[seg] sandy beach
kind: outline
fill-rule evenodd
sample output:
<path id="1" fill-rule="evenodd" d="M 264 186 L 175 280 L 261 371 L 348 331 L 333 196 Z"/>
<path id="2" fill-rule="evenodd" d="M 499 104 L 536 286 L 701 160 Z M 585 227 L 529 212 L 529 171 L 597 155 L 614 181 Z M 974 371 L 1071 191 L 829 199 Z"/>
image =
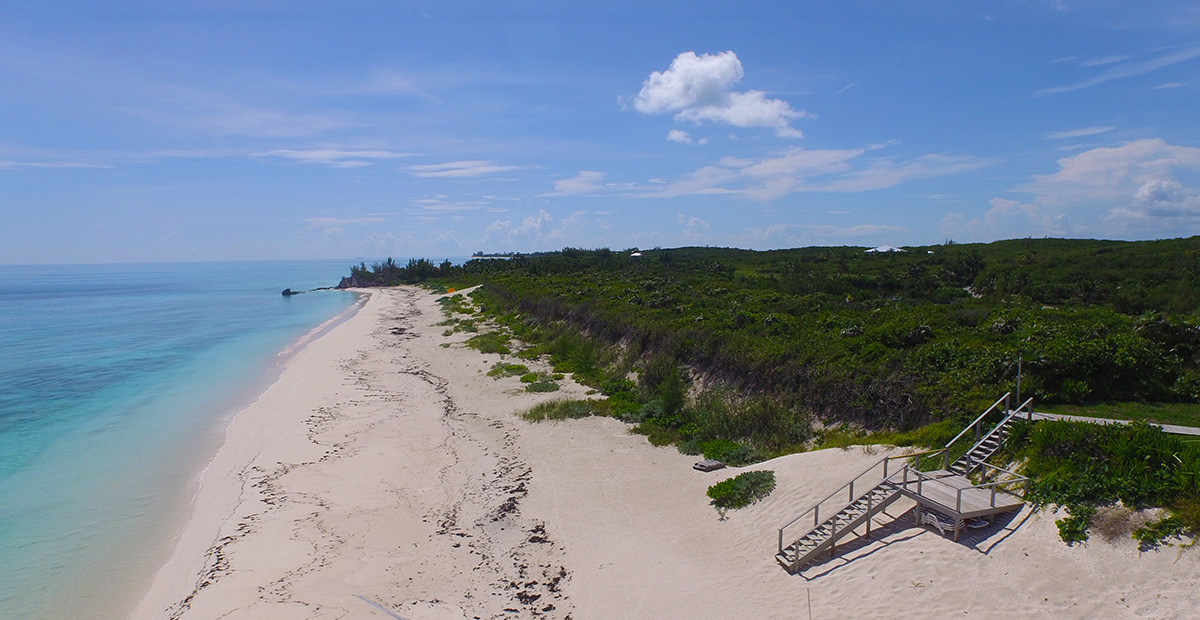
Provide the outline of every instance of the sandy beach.
<path id="1" fill-rule="evenodd" d="M 374 290 L 358 314 L 309 344 L 290 361 L 280 380 L 230 424 L 223 446 L 209 464 L 170 561 L 159 571 L 133 615 L 136 619 L 408 619 L 543 618 L 580 620 L 644 618 L 899 618 L 906 617 L 1191 618 L 1200 606 L 1200 552 L 1169 547 L 1142 554 L 1129 538 L 1067 546 L 1059 540 L 1053 514 L 1026 510 L 955 542 L 914 524 L 906 504 L 894 504 L 871 538 L 844 545 L 834 557 L 793 577 L 775 564 L 776 528 L 892 450 L 880 447 L 800 453 L 753 466 L 776 471 L 778 487 L 767 500 L 720 518 L 705 496 L 706 487 L 739 472 L 731 468 L 707 474 L 692 470 L 694 460 L 669 447 L 655 447 L 613 418 L 592 418 L 556 423 L 526 423 L 514 413 L 548 399 L 585 396 L 587 389 L 566 381 L 559 393 L 528 394 L 516 377 L 496 380 L 485 374 L 501 356 L 481 354 L 462 345 L 468 334 L 445 335 L 437 296 L 417 288 Z"/>

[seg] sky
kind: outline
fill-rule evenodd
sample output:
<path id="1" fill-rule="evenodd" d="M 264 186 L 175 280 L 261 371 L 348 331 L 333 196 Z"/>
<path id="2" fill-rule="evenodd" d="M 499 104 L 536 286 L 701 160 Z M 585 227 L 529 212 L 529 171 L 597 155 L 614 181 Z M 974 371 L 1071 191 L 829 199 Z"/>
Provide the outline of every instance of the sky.
<path id="1" fill-rule="evenodd" d="M 922 245 L 1032 237 L 1147 239 L 1200 235 L 1200 3 L 1051 0 L 636 2 L 446 1 L 309 2 L 305 0 L 103 1 L 7 0 L 0 4 L 0 264 L 466 256 L 476 252 L 531 252 L 568 247 L 628 249 L 698 245 L 766 249 L 823 245 Z"/>

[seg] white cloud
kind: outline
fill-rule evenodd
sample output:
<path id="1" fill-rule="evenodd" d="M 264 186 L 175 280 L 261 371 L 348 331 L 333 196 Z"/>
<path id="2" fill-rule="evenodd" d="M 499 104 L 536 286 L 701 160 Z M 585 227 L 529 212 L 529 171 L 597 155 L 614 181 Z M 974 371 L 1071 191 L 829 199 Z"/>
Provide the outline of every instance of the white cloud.
<path id="1" fill-rule="evenodd" d="M 307 218 L 302 221 L 314 226 L 321 226 L 336 225 L 340 226 L 349 225 L 367 225 L 385 222 L 386 218 L 382 217 L 372 216 L 373 217 L 351 218 L 317 217 Z"/>
<path id="2" fill-rule="evenodd" d="M 256 154 L 255 157 L 276 157 L 295 161 L 301 163 L 321 164 L 337 168 L 348 168 L 368 166 L 375 160 L 388 160 L 409 157 L 413 154 L 381 150 L 310 149 L 302 150 L 280 149 L 272 151 Z"/>
<path id="3" fill-rule="evenodd" d="M 985 237 L 1068 235 L 1128 238 L 1132 236 L 1176 236 L 1200 232 L 1200 148 L 1172 145 L 1161 139 L 1144 139 L 1115 146 L 1094 148 L 1057 161 L 1058 170 L 1051 174 L 1035 175 L 1031 182 L 1013 190 L 1033 197 L 1027 202 L 996 197 L 989 203 L 991 207 L 981 218 L 970 219 L 960 214 L 950 214 L 943 223 L 944 233 L 978 239 Z"/>
<path id="4" fill-rule="evenodd" d="M 344 231 L 345 227 L 351 225 L 370 225 L 385 222 L 387 218 L 379 217 L 345 218 L 323 217 L 314 217 L 310 218 L 304 218 L 304 222 L 308 223 L 310 228 L 321 228 L 323 233 L 329 235 L 341 235 Z"/>
<path id="5" fill-rule="evenodd" d="M 687 144 L 703 145 L 708 143 L 708 138 L 694 139 L 686 132 L 678 129 L 671 129 L 667 135 L 667 140 Z"/>
<path id="6" fill-rule="evenodd" d="M 1050 175 L 1035 175 L 1033 182 L 1018 189 L 1024 192 L 1034 194 L 1041 203 L 1052 204 L 1108 200 L 1129 199 L 1146 181 L 1169 178 L 1175 170 L 1200 169 L 1200 148 L 1170 145 L 1161 139 L 1145 139 L 1126 143 L 1115 147 L 1098 147 L 1057 161 L 1060 170 Z"/>
<path id="7" fill-rule="evenodd" d="M 1093 59 L 1082 62 L 1079 66 L 1088 67 L 1104 66 L 1123 61 L 1130 57 L 1127 55 L 1120 55 L 1118 56 L 1110 56 Z"/>
<path id="8" fill-rule="evenodd" d="M 510 247 L 556 249 L 568 245 L 583 245 L 594 242 L 597 235 L 596 229 L 608 230 L 608 226 L 603 220 L 597 219 L 585 211 L 576 211 L 562 220 L 557 220 L 544 210 L 540 210 L 537 215 L 524 217 L 517 225 L 511 220 L 498 220 L 488 226 L 480 243 L 490 242 Z"/>
<path id="9" fill-rule="evenodd" d="M 861 224 L 847 227 L 831 225 L 799 224 L 785 224 L 780 223 L 761 228 L 752 228 L 743 236 L 735 238 L 739 247 L 763 248 L 796 247 L 833 244 L 860 243 L 871 245 L 894 240 L 898 235 L 908 231 L 902 226 L 879 224 Z"/>
<path id="10" fill-rule="evenodd" d="M 406 168 L 413 176 L 428 178 L 455 178 L 483 176 L 499 172 L 518 170 L 519 166 L 503 165 L 487 161 L 476 160 L 458 161 L 435 164 L 414 165 Z"/>
<path id="11" fill-rule="evenodd" d="M 710 225 L 705 221 L 695 216 L 685 216 L 683 213 L 677 212 L 677 220 L 683 228 L 682 234 L 684 238 L 690 242 L 694 242 L 700 240 L 706 232 L 710 229 Z"/>
<path id="12" fill-rule="evenodd" d="M 1067 139 L 1098 135 L 1112 131 L 1117 128 L 1110 126 L 1096 126 L 1091 127 L 1055 132 L 1047 135 L 1047 138 L 1055 140 L 1060 139 Z"/>
<path id="13" fill-rule="evenodd" d="M 72 168 L 111 168 L 112 166 L 104 164 L 95 164 L 79 162 L 59 161 L 54 162 L 42 161 L 22 161 L 0 160 L 0 169 L 35 168 L 65 169 Z"/>
<path id="14" fill-rule="evenodd" d="M 1152 179 L 1143 184 L 1134 196 L 1132 204 L 1114 209 L 1112 214 L 1115 218 L 1145 220 L 1154 218 L 1167 219 L 1200 219 L 1200 192 L 1187 188 L 1177 181 L 1170 179 Z"/>
<path id="15" fill-rule="evenodd" d="M 375 256 L 380 256 L 394 253 L 399 244 L 397 238 L 390 232 L 388 233 L 371 233 L 360 242 L 359 246 L 364 255 Z"/>
<path id="16" fill-rule="evenodd" d="M 1151 60 L 1140 62 L 1119 64 L 1100 74 L 1091 78 L 1063 86 L 1047 88 L 1036 91 L 1033 96 L 1038 97 L 1084 89 L 1110 81 L 1143 75 L 1182 62 L 1190 60 L 1200 56 L 1200 45 L 1176 51 Z"/>
<path id="17" fill-rule="evenodd" d="M 554 183 L 554 191 L 541 195 L 543 197 L 593 194 L 602 190 L 606 187 L 603 183 L 607 173 L 597 171 L 581 170 L 572 178 L 560 180 Z"/>
<path id="18" fill-rule="evenodd" d="M 699 124 L 705 121 L 742 127 L 772 128 L 780 137 L 801 137 L 801 133 L 790 125 L 792 120 L 808 116 L 805 112 L 792 109 L 788 102 L 766 97 L 765 93 L 756 90 L 736 91 L 730 89 L 745 75 L 742 65 L 734 52 L 698 55 L 690 51 L 679 54 L 666 71 L 652 73 L 644 82 L 642 88 L 633 101 L 635 109 L 645 114 L 675 113 L 675 119 Z"/>
<path id="19" fill-rule="evenodd" d="M 981 218 L 969 219 L 959 213 L 949 213 L 942 221 L 941 232 L 944 236 L 962 241 L 989 240 L 1000 238 L 1063 236 L 1072 232 L 1068 225 L 1067 216 L 1035 203 L 1023 203 L 1019 201 L 1000 198 L 993 198 L 989 203 L 990 207 Z"/>
<path id="20" fill-rule="evenodd" d="M 449 217 L 453 219 L 459 219 L 463 213 L 482 211 L 493 211 L 491 203 L 485 200 L 473 200 L 451 201 L 444 195 L 438 195 L 413 200 L 412 204 L 417 208 L 408 215 L 420 221 L 434 221 Z"/>
<path id="21" fill-rule="evenodd" d="M 804 192 L 852 193 L 893 187 L 911 179 L 936 177 L 982 167 L 989 162 L 970 158 L 939 155 L 928 155 L 907 161 L 884 158 L 860 159 L 869 149 L 817 149 L 791 148 L 777 154 L 760 158 L 724 158 L 715 165 L 706 166 L 684 175 L 678 180 L 661 187 L 647 188 L 640 195 L 646 197 L 672 197 L 684 195 L 739 194 L 758 200 L 770 201 L 791 193 Z"/>

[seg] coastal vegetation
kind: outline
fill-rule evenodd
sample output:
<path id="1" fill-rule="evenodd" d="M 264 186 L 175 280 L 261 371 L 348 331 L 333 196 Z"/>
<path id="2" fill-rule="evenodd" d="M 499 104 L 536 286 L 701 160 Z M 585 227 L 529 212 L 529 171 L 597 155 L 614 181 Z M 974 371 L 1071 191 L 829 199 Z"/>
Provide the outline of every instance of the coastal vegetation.
<path id="1" fill-rule="evenodd" d="M 759 470 L 745 472 L 711 486 L 707 489 L 707 495 L 711 500 L 711 504 L 716 507 L 723 517 L 726 510 L 746 507 L 766 497 L 774 490 L 776 483 L 774 472 L 769 470 Z"/>
<path id="2" fill-rule="evenodd" d="M 874 443 L 940 447 L 1000 393 L 1017 390 L 1042 406 L 1087 410 L 1101 406 L 1117 417 L 1156 418 L 1168 411 L 1172 423 L 1200 424 L 1200 238 L 1142 242 L 1034 239 L 908 248 L 906 252 L 869 252 L 853 247 L 807 248 L 761 252 L 718 248 L 653 249 L 640 252 L 567 248 L 559 252 L 472 260 L 462 265 L 415 260 L 402 267 L 391 260 L 351 270 L 359 285 L 423 282 L 443 290 L 479 285 L 468 298 L 458 293 L 441 298 L 458 331 L 489 327 L 466 342 L 479 350 L 547 360 L 555 371 L 593 388 L 605 400 L 596 410 L 628 422 L 652 442 L 742 465 L 804 449 Z M 1090 505 L 1119 501 L 1129 506 L 1167 506 L 1185 528 L 1198 529 L 1190 486 L 1162 481 L 1187 474 L 1195 454 L 1185 444 L 1170 452 L 1171 459 L 1143 459 L 1141 479 L 1128 473 L 1133 453 L 1109 453 L 1096 446 L 1120 443 L 1141 450 L 1159 450 L 1143 428 L 1134 439 L 1097 436 L 1085 441 L 1049 425 L 1021 436 L 1026 451 L 1011 456 L 1026 463 L 1040 500 L 1066 506 L 1072 517 L 1063 536 L 1069 539 Z M 1118 493 L 1119 485 L 1156 481 L 1158 492 Z M 1111 469 L 1111 480 L 1090 469 L 1098 462 Z M 1092 454 L 1092 465 L 1063 455 Z"/>

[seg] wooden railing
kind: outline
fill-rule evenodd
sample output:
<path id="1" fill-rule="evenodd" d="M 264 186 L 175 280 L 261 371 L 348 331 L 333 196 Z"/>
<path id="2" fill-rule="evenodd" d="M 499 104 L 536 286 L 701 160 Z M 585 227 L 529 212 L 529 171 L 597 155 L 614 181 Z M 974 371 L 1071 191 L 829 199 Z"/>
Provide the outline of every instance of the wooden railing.
<path id="1" fill-rule="evenodd" d="M 1024 482 L 1025 489 L 1022 495 L 1022 499 L 1028 491 L 1030 479 L 1007 470 L 984 463 L 984 465 L 1000 472 L 1010 474 L 1012 478 L 985 483 L 964 486 L 952 485 L 939 478 L 913 468 L 906 466 L 902 472 L 898 472 L 896 476 L 902 475 L 902 479 L 895 481 L 907 489 L 910 483 L 909 474 L 916 476 L 916 495 L 923 495 L 923 487 L 926 483 L 939 485 L 952 491 L 956 495 L 954 512 L 962 512 L 962 495 L 964 491 L 976 489 L 990 489 L 990 507 L 995 508 L 997 489 L 1002 486 Z"/>
<path id="2" fill-rule="evenodd" d="M 933 450 L 924 452 L 884 457 L 818 502 L 806 511 L 782 526 L 778 528 L 778 549 L 781 554 L 784 550 L 785 530 L 802 521 L 811 513 L 813 521 L 795 541 L 820 525 L 822 512 L 828 516 L 834 515 L 868 494 L 883 481 L 890 477 L 889 468 L 891 461 L 901 459 L 911 459 L 938 453 L 942 450 Z M 882 476 L 868 478 L 868 484 L 859 483 L 863 478 L 879 469 L 882 464 Z M 833 502 L 824 511 L 820 510 L 826 503 L 844 493 L 846 493 L 846 500 Z M 861 494 L 855 494 L 856 482 Z"/>
<path id="3" fill-rule="evenodd" d="M 988 415 L 1003 403 L 1007 403 L 1011 393 L 1006 393 L 1001 397 L 944 446 L 943 450 L 945 451 L 942 469 L 948 469 L 950 463 L 951 447 L 970 431 L 974 428 L 975 434 L 975 443 L 972 447 L 982 441 L 982 424 L 984 419 Z M 970 447 L 965 453 L 970 452 Z"/>
<path id="4" fill-rule="evenodd" d="M 986 435 L 979 437 L 975 443 L 963 453 L 969 456 L 978 446 L 986 441 L 1001 430 L 1010 420 L 1016 417 L 1024 411 L 1026 414 L 1027 419 L 1031 419 L 1033 398 L 1029 398 L 1016 409 L 1006 408 L 1006 415 Z M 946 446 L 946 453 L 943 458 L 943 469 L 949 469 L 949 463 L 950 453 L 949 448 L 967 429 L 966 429 Z M 995 404 L 975 421 L 978 422 L 991 411 L 995 408 Z M 970 469 L 972 464 L 968 456 L 968 469 Z M 1007 394 L 1000 400 L 1006 400 Z"/>

